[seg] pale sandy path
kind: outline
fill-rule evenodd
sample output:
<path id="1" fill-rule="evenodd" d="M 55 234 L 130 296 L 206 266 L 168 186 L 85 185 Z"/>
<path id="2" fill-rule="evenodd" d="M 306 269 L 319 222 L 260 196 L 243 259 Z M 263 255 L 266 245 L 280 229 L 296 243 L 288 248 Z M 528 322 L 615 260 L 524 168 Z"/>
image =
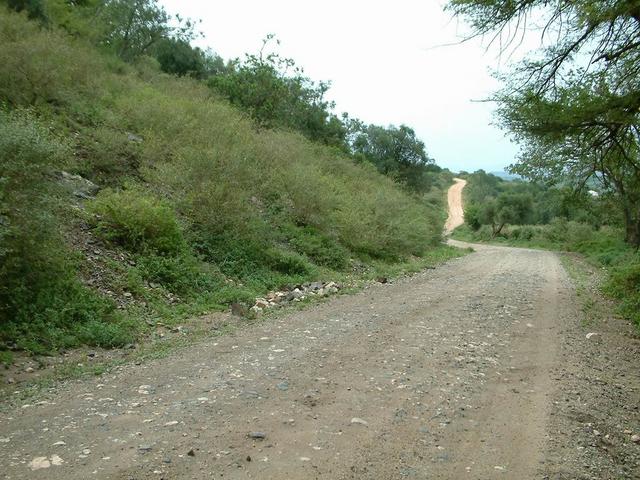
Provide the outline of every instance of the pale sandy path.
<path id="1" fill-rule="evenodd" d="M 464 215 L 462 201 L 462 191 L 468 181 L 458 178 L 454 178 L 455 184 L 450 187 L 447 194 L 448 204 L 448 217 L 445 226 L 445 235 L 449 234 L 456 228 L 464 223 Z"/>

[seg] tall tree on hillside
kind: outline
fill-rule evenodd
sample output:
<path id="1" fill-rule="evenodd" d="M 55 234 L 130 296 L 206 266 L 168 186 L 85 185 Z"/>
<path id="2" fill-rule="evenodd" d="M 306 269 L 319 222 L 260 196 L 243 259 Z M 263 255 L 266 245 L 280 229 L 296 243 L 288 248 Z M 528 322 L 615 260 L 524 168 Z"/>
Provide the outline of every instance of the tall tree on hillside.
<path id="1" fill-rule="evenodd" d="M 521 62 L 513 74 L 506 78 L 506 87 L 494 97 L 499 103 L 498 115 L 503 126 L 511 130 L 523 149 L 518 162 L 510 168 L 513 172 L 535 179 L 570 181 L 579 190 L 595 180 L 612 191 L 618 197 L 626 227 L 626 240 L 636 246 L 640 246 L 640 162 L 638 153 L 640 143 L 640 0 L 597 1 L 593 0 L 524 0 L 517 2 L 501 0 L 450 0 L 449 7 L 454 13 L 469 20 L 476 35 L 494 35 L 507 43 L 516 41 L 530 23 L 538 23 L 542 17 L 545 25 L 542 34 L 546 47 L 540 49 L 535 58 Z"/>

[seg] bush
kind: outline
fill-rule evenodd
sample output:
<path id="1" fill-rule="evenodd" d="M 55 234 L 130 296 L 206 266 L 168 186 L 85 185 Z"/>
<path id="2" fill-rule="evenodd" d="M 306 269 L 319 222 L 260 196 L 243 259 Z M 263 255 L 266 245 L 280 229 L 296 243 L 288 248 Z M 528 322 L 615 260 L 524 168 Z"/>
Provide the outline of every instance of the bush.
<path id="1" fill-rule="evenodd" d="M 640 326 L 640 259 L 636 254 L 635 258 L 631 262 L 614 269 L 608 282 L 605 286 L 605 292 L 621 301 L 619 310 L 622 315 L 634 321 Z"/>
<path id="2" fill-rule="evenodd" d="M 219 273 L 212 270 L 189 253 L 184 252 L 176 256 L 165 256 L 153 254 L 142 255 L 137 257 L 135 272 L 144 280 L 160 284 L 168 290 L 179 295 L 192 295 L 212 290 L 218 287 L 221 283 L 221 277 Z"/>
<path id="3" fill-rule="evenodd" d="M 58 164 L 65 150 L 64 146 L 55 141 L 33 116 L 25 112 L 17 111 L 9 114 L 0 111 L 0 325 L 0 341 L 6 345 L 15 342 L 18 347 L 36 353 L 44 353 L 52 349 L 77 345 L 88 338 L 81 330 L 87 332 L 89 322 L 109 322 L 115 309 L 112 303 L 81 285 L 76 274 L 78 265 L 66 247 L 60 226 L 63 222 L 57 209 L 58 201 L 56 185 L 52 180 L 51 172 Z M 93 342 L 98 345 L 111 344 L 116 339 L 109 339 L 109 332 L 122 336 L 124 331 L 113 323 L 113 327 Z"/>
<path id="4" fill-rule="evenodd" d="M 312 261 L 318 265 L 328 267 L 335 270 L 342 270 L 346 268 L 348 264 L 349 256 L 348 251 L 343 247 L 334 239 L 322 234 L 313 227 L 304 227 L 296 229 L 294 226 L 288 232 L 291 236 L 289 241 L 292 247 L 297 251 L 309 257 Z"/>
<path id="5" fill-rule="evenodd" d="M 102 191 L 89 205 L 89 209 L 95 216 L 93 220 L 97 233 L 107 240 L 119 244 L 133 252 L 150 252 L 165 255 L 175 255 L 184 249 L 185 243 L 181 228 L 172 209 L 169 205 L 136 188 L 119 191 L 109 189 Z"/>

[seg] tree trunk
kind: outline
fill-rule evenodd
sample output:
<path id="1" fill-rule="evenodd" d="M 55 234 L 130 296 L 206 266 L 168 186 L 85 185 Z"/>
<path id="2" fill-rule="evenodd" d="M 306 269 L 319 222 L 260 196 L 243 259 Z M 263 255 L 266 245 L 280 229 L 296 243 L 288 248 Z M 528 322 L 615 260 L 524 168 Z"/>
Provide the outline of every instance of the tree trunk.
<path id="1" fill-rule="evenodd" d="M 499 235 L 501 231 L 505 225 L 505 223 L 501 223 L 500 225 L 492 224 L 492 238 L 494 238 L 498 235 Z"/>
<path id="2" fill-rule="evenodd" d="M 629 207 L 624 207 L 625 235 L 625 242 L 631 245 L 637 249 L 640 247 L 640 213 L 634 214 L 633 210 Z"/>

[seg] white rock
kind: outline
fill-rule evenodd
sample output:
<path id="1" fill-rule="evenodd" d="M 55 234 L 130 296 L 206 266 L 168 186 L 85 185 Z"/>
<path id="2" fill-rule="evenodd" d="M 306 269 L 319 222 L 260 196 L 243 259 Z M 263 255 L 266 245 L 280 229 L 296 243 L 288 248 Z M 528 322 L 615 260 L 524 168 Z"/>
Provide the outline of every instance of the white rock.
<path id="1" fill-rule="evenodd" d="M 367 426 L 368 424 L 368 422 L 360 418 L 356 417 L 352 418 L 350 423 L 353 424 L 359 424 Z"/>
<path id="2" fill-rule="evenodd" d="M 596 332 L 590 332 L 586 334 L 586 339 L 590 339 L 592 337 L 596 335 L 598 335 L 598 333 Z"/>
<path id="3" fill-rule="evenodd" d="M 635 434 L 630 437 L 632 438 L 630 438 L 633 443 L 640 443 L 640 435 Z"/>
<path id="4" fill-rule="evenodd" d="M 180 422 L 173 420 L 175 421 L 170 421 L 165 423 L 164 425 L 167 426 L 173 426 L 178 424 Z"/>
<path id="5" fill-rule="evenodd" d="M 59 466 L 64 462 L 60 456 L 54 454 L 50 457 L 51 461 L 51 464 L 55 466 Z"/>
<path id="6" fill-rule="evenodd" d="M 29 464 L 28 464 L 32 471 L 48 468 L 52 465 L 51 464 L 47 457 L 36 457 L 30 461 Z"/>
<path id="7" fill-rule="evenodd" d="M 54 446 L 62 446 L 66 445 L 66 442 L 62 441 L 58 441 L 51 445 Z"/>

